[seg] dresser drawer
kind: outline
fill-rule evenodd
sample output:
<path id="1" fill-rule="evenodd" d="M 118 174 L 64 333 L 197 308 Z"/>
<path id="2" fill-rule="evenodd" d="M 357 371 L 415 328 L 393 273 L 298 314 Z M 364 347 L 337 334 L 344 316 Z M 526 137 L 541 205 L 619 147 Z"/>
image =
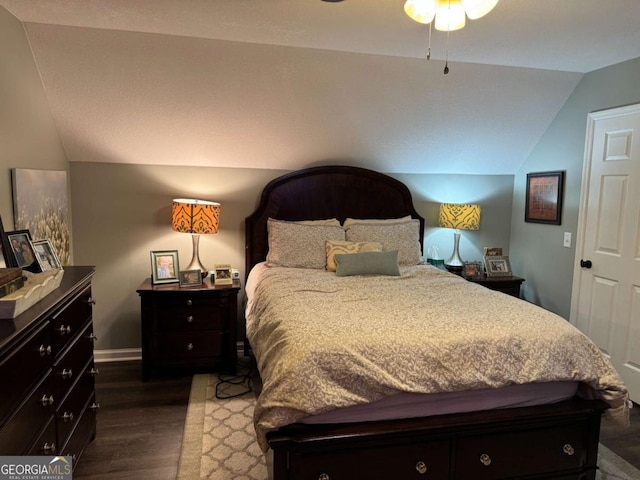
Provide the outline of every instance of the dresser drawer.
<path id="1" fill-rule="evenodd" d="M 92 311 L 91 288 L 87 287 L 72 299 L 68 305 L 62 310 L 54 315 L 51 320 L 52 328 L 52 337 L 54 353 L 57 356 L 62 354 L 67 345 L 92 316 Z"/>
<path id="2" fill-rule="evenodd" d="M 50 371 L 27 397 L 24 402 L 0 431 L 0 452 L 4 455 L 25 455 L 41 431 L 43 426 L 50 420 L 53 409 L 57 403 L 54 395 L 53 378 Z"/>
<path id="3" fill-rule="evenodd" d="M 58 445 L 66 445 L 70 436 L 84 412 L 90 400 L 94 399 L 94 378 L 90 375 L 85 373 L 74 386 L 67 397 L 55 412 Z"/>
<path id="4" fill-rule="evenodd" d="M 58 447 L 56 443 L 56 434 L 55 423 L 52 417 L 49 422 L 29 450 L 28 455 L 52 455 L 58 453 Z"/>
<path id="5" fill-rule="evenodd" d="M 18 405 L 35 382 L 40 379 L 47 369 L 51 367 L 52 361 L 52 354 L 49 322 L 43 325 L 14 351 L 0 363 L 0 378 L 6 387 L 0 389 L 0 426 L 4 423 L 7 417 Z M 24 374 L 29 371 L 29 375 Z"/>
<path id="6" fill-rule="evenodd" d="M 64 352 L 63 356 L 56 361 L 53 367 L 53 371 L 56 381 L 56 397 L 62 401 L 68 390 L 73 384 L 77 378 L 83 374 L 83 370 L 85 366 L 93 358 L 93 341 L 90 337 L 93 330 L 93 326 L 90 322 L 85 328 L 74 340 L 69 349 Z"/>
<path id="7" fill-rule="evenodd" d="M 403 446 L 383 447 L 364 450 L 346 450 L 340 454 L 333 453 L 329 456 L 321 454 L 303 455 L 292 454 L 289 459 L 291 476 L 297 480 L 316 480 L 324 474 L 331 480 L 352 480 L 356 478 L 387 479 L 405 480 L 410 479 L 445 479 L 449 477 L 450 443 L 446 441 L 421 444 L 412 444 Z"/>
<path id="8" fill-rule="evenodd" d="M 228 297 L 220 298 L 202 298 L 188 296 L 184 298 L 170 297 L 157 299 L 155 316 L 156 320 L 156 331 L 163 332 L 197 331 L 210 330 L 222 330 L 228 328 L 229 308 L 229 301 Z"/>
<path id="9" fill-rule="evenodd" d="M 189 358 L 219 357 L 223 355 L 223 350 L 225 334 L 221 332 L 201 332 L 197 334 L 183 333 L 174 333 L 170 335 L 158 335 L 156 338 L 156 346 L 157 358 L 162 359 L 191 359 Z"/>
<path id="10" fill-rule="evenodd" d="M 464 437 L 458 440 L 456 452 L 456 478 L 461 479 L 488 480 L 513 477 L 525 471 L 529 474 L 539 474 L 579 468 L 586 463 L 587 454 L 586 437 L 586 425 L 568 424 L 535 430 L 475 437 Z"/>
<path id="11" fill-rule="evenodd" d="M 96 431 L 96 414 L 94 410 L 87 408 L 82 415 L 77 423 L 66 444 L 61 446 L 59 450 L 60 454 L 66 456 L 71 456 L 73 460 L 73 465 L 75 469 L 76 463 L 80 458 L 87 444 L 94 438 Z M 87 405 L 91 405 L 94 401 L 93 396 Z"/>

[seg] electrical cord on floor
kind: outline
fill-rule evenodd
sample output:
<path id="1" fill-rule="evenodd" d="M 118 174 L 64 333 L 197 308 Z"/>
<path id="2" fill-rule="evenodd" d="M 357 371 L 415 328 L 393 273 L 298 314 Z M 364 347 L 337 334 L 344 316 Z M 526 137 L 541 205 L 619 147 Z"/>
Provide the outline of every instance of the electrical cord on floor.
<path id="1" fill-rule="evenodd" d="M 217 399 L 228 399 L 238 397 L 244 395 L 253 391 L 253 370 L 251 360 L 247 358 L 238 359 L 237 370 L 237 374 L 224 374 L 222 373 L 218 375 L 218 382 L 215 389 L 215 395 Z"/>

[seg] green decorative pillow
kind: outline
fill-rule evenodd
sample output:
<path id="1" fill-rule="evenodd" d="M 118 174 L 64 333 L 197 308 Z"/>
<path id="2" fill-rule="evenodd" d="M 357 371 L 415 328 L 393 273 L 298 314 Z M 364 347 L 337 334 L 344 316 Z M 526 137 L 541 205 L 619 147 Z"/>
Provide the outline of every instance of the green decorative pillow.
<path id="1" fill-rule="evenodd" d="M 353 254 L 363 252 L 370 252 L 374 251 L 379 252 L 383 251 L 382 245 L 380 243 L 368 242 L 358 242 L 336 241 L 327 240 L 325 243 L 327 260 L 326 270 L 335 272 L 337 267 L 335 259 L 335 255 L 340 254 Z"/>
<path id="2" fill-rule="evenodd" d="M 349 254 L 338 254 L 334 256 L 337 264 L 336 275 L 339 276 L 365 275 L 381 275 L 400 276 L 398 260 L 398 250 L 378 252 L 365 252 Z"/>

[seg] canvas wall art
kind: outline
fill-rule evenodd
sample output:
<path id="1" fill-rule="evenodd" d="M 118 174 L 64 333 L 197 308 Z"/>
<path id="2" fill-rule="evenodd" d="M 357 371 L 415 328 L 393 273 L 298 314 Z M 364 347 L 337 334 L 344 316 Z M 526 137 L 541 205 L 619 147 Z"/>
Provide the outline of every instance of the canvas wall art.
<path id="1" fill-rule="evenodd" d="M 69 265 L 71 261 L 70 254 L 71 235 L 68 202 L 67 171 L 25 169 L 12 169 L 13 204 L 14 210 L 14 222 L 16 230 L 28 230 L 34 240 L 49 240 L 58 258 L 61 265 Z"/>

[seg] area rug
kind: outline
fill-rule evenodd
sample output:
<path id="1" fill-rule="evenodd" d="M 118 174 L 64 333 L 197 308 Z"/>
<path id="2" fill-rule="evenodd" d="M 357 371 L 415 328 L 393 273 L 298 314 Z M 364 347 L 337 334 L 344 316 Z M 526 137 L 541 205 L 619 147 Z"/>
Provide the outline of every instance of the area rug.
<path id="1" fill-rule="evenodd" d="M 177 478 L 183 480 L 209 479 L 214 480 L 267 480 L 268 476 L 264 457 L 256 442 L 252 419 L 255 397 L 253 393 L 241 394 L 246 385 L 233 383 L 218 385 L 219 381 L 217 375 L 194 375 L 191 389 Z M 640 471 L 601 444 L 599 448 L 598 463 L 600 469 L 595 477 L 599 480 L 640 480 Z M 231 397 L 223 399 L 216 398 L 216 392 L 220 396 Z"/>

